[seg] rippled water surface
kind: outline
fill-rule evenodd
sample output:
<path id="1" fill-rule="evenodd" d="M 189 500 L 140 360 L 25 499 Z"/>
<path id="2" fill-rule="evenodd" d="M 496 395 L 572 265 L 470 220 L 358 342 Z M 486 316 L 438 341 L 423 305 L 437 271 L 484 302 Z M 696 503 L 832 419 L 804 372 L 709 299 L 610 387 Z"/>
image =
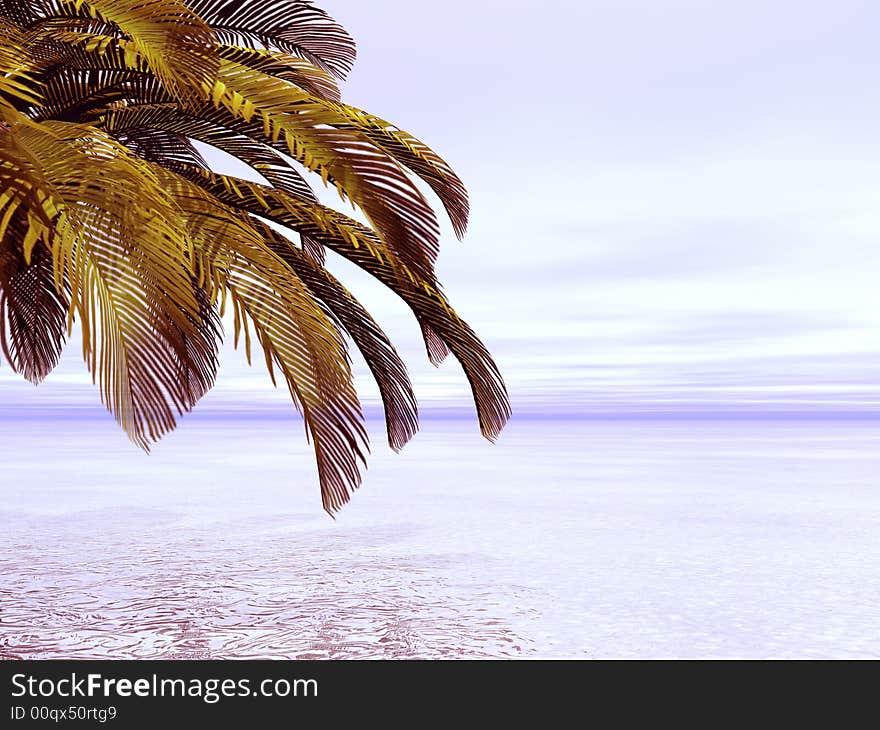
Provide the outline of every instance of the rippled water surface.
<path id="1" fill-rule="evenodd" d="M 335 522 L 321 512 L 312 463 L 297 423 L 285 420 L 190 418 L 148 457 L 138 452 L 104 420 L 3 420 L 0 497 L 0 656 L 30 658 L 202 658 L 880 656 L 880 428 L 868 423 L 515 421 L 496 447 L 475 438 L 470 421 L 430 421 L 401 456 L 377 444 L 364 487 Z"/>

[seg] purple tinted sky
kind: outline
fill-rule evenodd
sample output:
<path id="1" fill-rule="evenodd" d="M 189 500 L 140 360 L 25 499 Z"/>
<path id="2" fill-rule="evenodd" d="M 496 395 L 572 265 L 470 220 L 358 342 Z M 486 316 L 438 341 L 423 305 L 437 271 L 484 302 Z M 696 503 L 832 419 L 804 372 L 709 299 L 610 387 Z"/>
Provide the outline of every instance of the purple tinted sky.
<path id="1" fill-rule="evenodd" d="M 320 0 L 358 39 L 360 59 L 345 88 L 346 100 L 393 120 L 430 143 L 458 169 L 471 190 L 474 215 L 465 243 L 457 243 L 449 230 L 438 268 L 452 300 L 497 354 L 518 406 L 587 409 L 628 404 L 661 408 L 687 401 L 717 406 L 779 403 L 848 405 L 877 403 L 880 297 L 876 283 L 880 226 L 880 93 L 875 78 L 880 59 L 875 37 L 880 7 L 864 2 L 716 1 L 513 2 L 448 0 L 441 2 Z M 423 402 L 461 403 L 469 396 L 453 362 L 436 371 L 424 363 L 417 330 L 404 307 L 350 267 L 333 263 L 402 347 Z M 13 386 L 8 368 L 1 373 L 6 401 L 24 399 L 55 403 L 98 398 L 87 385 L 74 347 L 65 364 L 36 394 L 25 384 Z M 240 353 L 228 354 L 212 403 L 277 399 L 260 368 L 247 368 Z M 372 400 L 375 391 L 363 376 L 363 392 Z"/>

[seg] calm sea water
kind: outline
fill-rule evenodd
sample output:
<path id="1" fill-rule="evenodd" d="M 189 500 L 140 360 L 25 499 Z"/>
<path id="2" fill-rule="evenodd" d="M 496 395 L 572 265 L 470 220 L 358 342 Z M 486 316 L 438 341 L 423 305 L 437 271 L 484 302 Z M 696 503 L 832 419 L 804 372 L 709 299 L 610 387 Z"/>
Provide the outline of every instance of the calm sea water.
<path id="1" fill-rule="evenodd" d="M 312 463 L 298 423 L 287 420 L 192 418 L 147 456 L 137 451 L 105 420 L 4 419 L 0 487 L 0 656 L 31 658 L 706 657 L 879 657 L 880 637 L 880 426 L 864 422 L 706 421 L 670 422 L 515 421 L 495 447 L 476 437 L 471 421 L 431 420 L 401 456 L 377 444 L 364 487 L 334 522 L 321 511 Z"/>

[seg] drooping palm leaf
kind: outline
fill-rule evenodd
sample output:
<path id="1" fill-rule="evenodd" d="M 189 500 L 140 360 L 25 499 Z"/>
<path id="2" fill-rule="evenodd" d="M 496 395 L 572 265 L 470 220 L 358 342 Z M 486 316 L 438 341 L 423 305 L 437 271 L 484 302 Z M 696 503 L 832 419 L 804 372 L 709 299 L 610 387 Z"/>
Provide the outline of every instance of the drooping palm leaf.
<path id="1" fill-rule="evenodd" d="M 69 288 L 65 280 L 60 289 L 56 287 L 51 252 L 40 242 L 32 251 L 30 263 L 25 262 L 23 253 L 10 247 L 0 251 L 0 343 L 4 354 L 14 370 L 34 384 L 41 382 L 57 365 L 66 339 L 69 302 Z M 17 219 L 11 225 L 18 230 L 20 241 L 24 238 L 25 219 Z"/>
<path id="2" fill-rule="evenodd" d="M 306 233 L 371 274 L 408 304 L 419 321 L 452 352 L 461 364 L 471 385 L 483 434 L 492 440 L 497 437 L 510 415 L 506 390 L 499 372 L 487 350 L 469 326 L 454 311 L 439 289 L 395 259 L 394 255 L 374 232 L 332 209 L 297 199 L 287 193 L 247 181 L 191 168 L 189 177 L 230 207 L 264 218 L 302 233 Z M 435 343 L 427 344 L 440 350 L 442 346 Z"/>
<path id="3" fill-rule="evenodd" d="M 296 54 L 341 78 L 351 70 L 356 57 L 355 43 L 349 34 L 325 12 L 306 0 L 189 0 L 190 7 L 213 28 L 219 38 L 228 44 L 272 48 Z"/>
<path id="4" fill-rule="evenodd" d="M 267 367 L 274 383 L 274 368 L 279 370 L 295 402 L 304 416 L 309 434 L 314 441 L 325 508 L 332 512 L 348 501 L 350 493 L 360 485 L 359 460 L 364 460 L 367 439 L 359 404 L 353 385 L 346 348 L 338 330 L 301 279 L 244 219 L 232 216 L 209 195 L 186 180 L 169 173 L 163 177 L 185 216 L 192 241 L 197 271 L 215 295 L 215 287 L 228 294 L 236 316 L 236 337 L 241 330 L 249 337 L 248 326 L 252 325 L 264 353 Z"/>
<path id="5" fill-rule="evenodd" d="M 144 447 L 175 426 L 174 411 L 187 412 L 213 383 L 216 349 L 211 342 L 193 349 L 193 345 L 215 334 L 204 326 L 187 259 L 189 243 L 172 198 L 146 166 L 127 155 L 110 138 L 89 127 L 51 121 L 41 125 L 23 123 L 1 138 L 11 144 L 41 183 L 39 193 L 51 207 L 52 229 L 48 229 L 38 220 L 40 236 L 51 246 L 56 282 L 68 276 L 71 288 L 70 319 L 77 313 L 83 333 L 83 354 L 90 369 L 101 386 L 102 398 L 133 440 Z M 30 231 L 23 243 L 24 260 L 29 260 L 36 241 Z M 190 362 L 193 353 L 203 355 L 203 361 Z"/>
<path id="6" fill-rule="evenodd" d="M 352 261 L 399 295 L 416 314 L 431 362 L 439 363 L 450 351 L 460 362 L 472 388 L 483 434 L 494 440 L 510 413 L 505 387 L 489 353 L 444 297 L 434 271 L 440 231 L 433 209 L 410 176 L 420 177 L 440 199 L 460 237 L 469 217 L 466 190 L 450 166 L 428 147 L 386 120 L 343 103 L 334 77 L 343 78 L 356 58 L 353 40 L 327 13 L 302 0 L 0 0 L 0 346 L 13 368 L 35 383 L 52 371 L 74 321 L 83 331 L 83 355 L 109 409 L 134 441 L 144 448 L 172 428 L 214 383 L 224 308 L 233 311 L 235 339 L 262 350 L 272 380 L 279 373 L 301 413 L 316 454 L 323 505 L 330 514 L 340 508 L 359 485 L 368 440 L 350 369 L 345 335 L 358 347 L 380 388 L 390 446 L 399 450 L 417 430 L 418 409 L 405 366 L 378 323 L 324 266 L 325 247 Z M 250 166 L 267 185 L 211 173 L 196 143 L 211 145 Z M 363 212 L 367 226 L 321 204 L 301 169 L 310 170 Z M 298 246 L 280 231 L 299 234 Z"/>
<path id="7" fill-rule="evenodd" d="M 378 385 L 385 412 L 388 441 L 392 448 L 399 451 L 414 435 L 418 426 L 418 407 L 405 365 L 387 336 L 358 300 L 331 274 L 314 260 L 313 256 L 297 248 L 276 231 L 253 219 L 251 224 L 258 229 L 271 249 L 290 266 L 317 299 L 321 301 L 329 313 L 350 336 L 362 354 Z"/>
<path id="8" fill-rule="evenodd" d="M 270 145 L 320 175 L 335 187 L 341 195 L 358 205 L 383 238 L 409 266 L 427 277 L 433 277 L 433 265 L 438 251 L 439 229 L 433 210 L 396 160 L 380 149 L 361 131 L 345 124 L 338 128 L 331 126 L 341 118 L 304 92 L 283 81 L 228 62 L 223 62 L 218 80 L 212 91 L 213 103 L 184 111 L 187 115 Z M 145 113 L 152 117 L 168 103 L 165 98 L 155 96 L 155 85 L 140 84 L 132 90 L 147 105 Z M 107 129 L 133 125 L 132 118 L 140 110 L 136 107 L 111 109 L 101 119 Z"/>

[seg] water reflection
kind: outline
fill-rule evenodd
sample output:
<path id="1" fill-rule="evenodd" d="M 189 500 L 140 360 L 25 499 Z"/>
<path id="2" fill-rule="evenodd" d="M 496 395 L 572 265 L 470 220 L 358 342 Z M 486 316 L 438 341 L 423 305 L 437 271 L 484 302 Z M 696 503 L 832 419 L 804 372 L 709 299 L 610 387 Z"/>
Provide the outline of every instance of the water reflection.
<path id="1" fill-rule="evenodd" d="M 363 552 L 371 546 L 419 537 L 406 527 L 373 530 L 361 540 L 349 534 L 350 543 L 324 531 L 296 531 L 296 524 L 258 527 L 250 520 L 216 529 L 194 528 L 181 532 L 173 516 L 141 510 L 102 510 L 15 521 L 16 539 L 6 546 L 2 563 L 2 634 L 0 652 L 4 658 L 97 657 L 166 658 L 333 658 L 477 656 L 517 656 L 527 642 L 514 633 L 492 605 L 493 597 L 459 591 L 449 576 L 467 556 L 439 555 L 370 557 Z"/>
<path id="2" fill-rule="evenodd" d="M 148 458 L 118 442 L 95 454 L 93 446 L 116 438 L 112 425 L 85 421 L 61 437 L 46 433 L 63 425 L 34 421 L 7 429 L 0 497 L 0 657 L 9 658 L 376 658 L 587 656 L 879 656 L 877 597 L 880 592 L 879 491 L 880 431 L 869 424 L 515 423 L 497 448 L 482 444 L 459 422 L 430 424 L 402 456 L 376 451 L 365 487 L 335 523 L 320 512 L 310 457 L 291 424 L 194 422 L 173 436 Z M 42 443 L 60 444 L 48 458 Z"/>

